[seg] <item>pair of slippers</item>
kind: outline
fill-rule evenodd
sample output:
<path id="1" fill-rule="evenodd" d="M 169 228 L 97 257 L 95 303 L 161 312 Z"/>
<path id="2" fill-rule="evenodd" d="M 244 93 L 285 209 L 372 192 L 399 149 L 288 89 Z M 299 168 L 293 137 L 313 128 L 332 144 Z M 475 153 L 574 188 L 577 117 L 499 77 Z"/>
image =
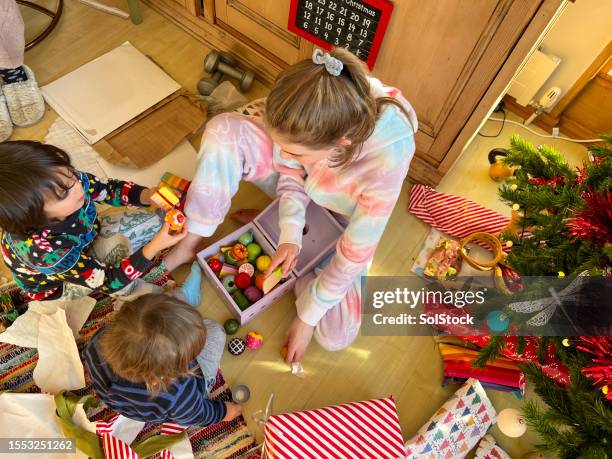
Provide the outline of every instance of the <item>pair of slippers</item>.
<path id="1" fill-rule="evenodd" d="M 20 127 L 24 127 L 32 125 L 36 123 L 43 117 L 45 109 L 44 100 L 31 69 L 25 65 L 23 65 L 27 75 L 27 80 L 8 84 L 2 84 L 0 88 L 0 141 L 5 141 L 10 137 L 13 131 L 13 125 Z"/>

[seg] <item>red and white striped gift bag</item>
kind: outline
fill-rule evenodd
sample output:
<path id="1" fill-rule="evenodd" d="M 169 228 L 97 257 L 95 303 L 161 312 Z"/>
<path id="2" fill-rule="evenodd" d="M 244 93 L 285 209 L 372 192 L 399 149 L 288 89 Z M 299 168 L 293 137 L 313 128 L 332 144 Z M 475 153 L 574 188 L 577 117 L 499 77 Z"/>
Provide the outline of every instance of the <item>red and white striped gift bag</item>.
<path id="1" fill-rule="evenodd" d="M 273 415 L 268 418 L 264 430 L 264 449 L 267 459 L 303 459 L 307 458 L 318 459 L 350 459 L 392 459 L 405 457 L 402 435 L 395 403 L 392 397 L 345 404 L 300 412 Z"/>
<path id="2" fill-rule="evenodd" d="M 436 229 L 456 238 L 461 239 L 477 232 L 485 232 L 496 234 L 507 228 L 510 223 L 510 219 L 495 211 L 487 208 L 464 197 L 438 192 L 431 187 L 419 184 L 415 184 L 411 189 L 408 210 L 410 212 Z"/>
<path id="3" fill-rule="evenodd" d="M 131 448 L 129 444 L 114 435 L 115 423 L 120 415 L 116 415 L 107 421 L 98 421 L 96 424 L 96 435 L 101 436 L 105 459 L 139 459 L 138 454 Z M 187 428 L 173 423 L 163 423 L 161 429 L 160 435 L 168 435 L 179 434 Z M 161 459 L 175 459 L 175 457 L 169 449 L 164 449 L 159 453 Z"/>

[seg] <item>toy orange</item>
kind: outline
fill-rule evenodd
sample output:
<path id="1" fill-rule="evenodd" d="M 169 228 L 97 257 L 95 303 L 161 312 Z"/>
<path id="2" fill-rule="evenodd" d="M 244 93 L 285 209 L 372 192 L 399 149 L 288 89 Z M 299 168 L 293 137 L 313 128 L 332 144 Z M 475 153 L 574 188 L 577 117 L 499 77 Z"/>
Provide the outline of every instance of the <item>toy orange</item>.
<path id="1" fill-rule="evenodd" d="M 257 288 L 263 291 L 263 285 L 265 281 L 265 277 L 264 273 L 259 273 L 261 274 L 257 274 L 255 278 L 255 284 Z"/>
<path id="2" fill-rule="evenodd" d="M 232 247 L 232 252 L 231 250 L 232 255 L 237 261 L 244 260 L 248 257 L 248 252 L 247 248 L 244 244 L 238 243 Z"/>

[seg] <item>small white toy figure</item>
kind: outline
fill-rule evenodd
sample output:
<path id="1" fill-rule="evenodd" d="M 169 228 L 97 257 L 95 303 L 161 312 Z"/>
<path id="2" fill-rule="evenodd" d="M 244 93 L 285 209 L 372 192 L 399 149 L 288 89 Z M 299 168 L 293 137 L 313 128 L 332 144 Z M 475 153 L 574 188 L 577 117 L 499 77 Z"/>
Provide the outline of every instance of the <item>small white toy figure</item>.
<path id="1" fill-rule="evenodd" d="M 24 23 L 18 7 L 14 0 L 0 0 L 0 141 L 4 141 L 10 137 L 13 131 L 13 125 L 21 127 L 29 126 L 38 122 L 44 114 L 44 100 L 31 69 L 24 65 Z"/>

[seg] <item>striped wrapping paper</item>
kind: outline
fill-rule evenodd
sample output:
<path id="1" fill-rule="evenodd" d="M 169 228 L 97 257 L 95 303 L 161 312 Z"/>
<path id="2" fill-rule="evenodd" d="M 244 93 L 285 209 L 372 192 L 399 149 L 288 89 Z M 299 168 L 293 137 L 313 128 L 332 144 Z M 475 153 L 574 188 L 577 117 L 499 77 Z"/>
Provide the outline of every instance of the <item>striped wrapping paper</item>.
<path id="1" fill-rule="evenodd" d="M 506 229 L 510 223 L 510 219 L 494 211 L 461 196 L 437 192 L 434 188 L 416 183 L 411 189 L 408 210 L 413 214 L 436 229 L 459 239 L 464 238 L 476 232 L 485 232 L 497 234 Z"/>
<path id="2" fill-rule="evenodd" d="M 268 459 L 310 458 L 315 459 L 325 458 L 360 459 L 387 459 L 405 457 L 405 451 L 395 402 L 392 397 L 345 404 L 306 411 L 269 416 L 264 429 L 264 450 Z"/>
<path id="3" fill-rule="evenodd" d="M 139 459 L 138 454 L 124 441 L 114 436 L 114 425 L 121 415 L 115 415 L 108 421 L 97 421 L 96 426 L 96 435 L 101 436 L 105 459 Z M 173 435 L 182 433 L 187 428 L 174 423 L 163 423 L 161 429 L 160 435 Z M 175 459 L 175 457 L 169 449 L 164 449 L 159 453 L 160 459 Z M 189 455 L 193 458 L 193 453 Z"/>

